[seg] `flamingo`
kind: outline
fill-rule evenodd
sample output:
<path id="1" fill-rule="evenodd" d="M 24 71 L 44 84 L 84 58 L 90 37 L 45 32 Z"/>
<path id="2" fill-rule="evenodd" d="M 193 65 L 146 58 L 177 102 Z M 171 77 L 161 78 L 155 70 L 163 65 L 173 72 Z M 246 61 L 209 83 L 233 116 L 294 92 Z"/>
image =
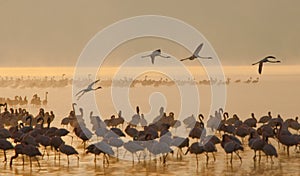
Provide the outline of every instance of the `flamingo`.
<path id="1" fill-rule="evenodd" d="M 64 154 L 68 156 L 67 157 L 68 164 L 69 166 L 69 155 L 74 155 L 78 158 L 77 159 L 79 163 L 79 158 L 78 153 L 72 146 L 64 144 L 63 142 L 59 147 L 59 151 Z"/>
<path id="2" fill-rule="evenodd" d="M 86 87 L 88 88 L 83 89 L 76 94 L 75 96 L 79 96 L 77 98 L 78 101 L 85 93 L 95 90 L 94 91 L 103 88 L 100 86 L 96 88 L 93 88 L 93 87 L 96 83 L 100 81 L 100 79 L 97 80 L 91 83 Z"/>
<path id="3" fill-rule="evenodd" d="M 170 58 L 170 56 L 167 56 L 161 55 L 161 49 L 158 49 L 154 51 L 149 55 L 142 56 L 142 58 L 149 57 L 151 58 L 151 63 L 154 64 L 155 57 L 159 56 L 165 58 Z"/>
<path id="4" fill-rule="evenodd" d="M 42 103 L 43 103 L 44 106 L 46 106 L 48 102 L 47 98 L 48 92 L 45 92 L 45 98 Z"/>
<path id="5" fill-rule="evenodd" d="M 262 73 L 263 63 L 268 63 L 266 62 L 273 63 L 279 63 L 282 61 L 277 61 L 279 60 L 275 61 L 269 60 L 270 59 L 274 59 L 274 60 L 277 58 L 273 56 L 268 56 L 263 59 L 257 62 L 252 64 L 253 65 L 259 64 L 259 66 L 258 71 L 260 75 Z"/>
<path id="6" fill-rule="evenodd" d="M 179 61 L 190 60 L 194 60 L 196 58 L 208 59 L 212 59 L 212 57 L 207 57 L 199 56 L 199 52 L 200 52 L 204 44 L 202 42 L 196 49 L 193 54 L 192 56 L 182 59 Z"/>

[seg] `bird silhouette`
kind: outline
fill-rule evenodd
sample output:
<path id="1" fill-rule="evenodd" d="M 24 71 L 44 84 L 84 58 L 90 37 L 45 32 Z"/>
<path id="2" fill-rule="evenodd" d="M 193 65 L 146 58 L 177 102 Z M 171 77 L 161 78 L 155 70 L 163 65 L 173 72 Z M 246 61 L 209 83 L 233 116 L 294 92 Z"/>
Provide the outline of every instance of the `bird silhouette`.
<path id="1" fill-rule="evenodd" d="M 253 65 L 259 64 L 259 66 L 258 71 L 260 75 L 262 73 L 263 63 L 268 63 L 266 62 L 273 63 L 278 63 L 282 62 L 277 60 L 275 61 L 269 60 L 270 59 L 274 59 L 274 60 L 277 58 L 273 56 L 268 56 L 263 59 L 257 62 L 252 64 Z"/>
<path id="2" fill-rule="evenodd" d="M 190 60 L 194 60 L 196 58 L 208 59 L 212 59 L 212 57 L 204 57 L 199 55 L 199 53 L 201 50 L 204 44 L 202 42 L 196 49 L 193 54 L 192 56 L 182 59 L 179 61 Z"/>
<path id="3" fill-rule="evenodd" d="M 100 79 L 97 80 L 91 83 L 86 87 L 88 88 L 83 89 L 76 94 L 75 96 L 77 96 L 77 100 L 79 100 L 85 93 L 95 90 L 101 89 L 103 87 L 100 86 L 96 88 L 93 88 L 93 87 L 96 83 L 100 81 Z"/>
<path id="4" fill-rule="evenodd" d="M 155 57 L 159 56 L 165 58 L 170 58 L 170 56 L 167 56 L 161 55 L 161 49 L 158 49 L 154 51 L 149 55 L 142 56 L 142 58 L 149 57 L 151 58 L 151 63 L 154 64 Z"/>
<path id="5" fill-rule="evenodd" d="M 77 157 L 78 163 L 79 161 L 78 151 L 77 153 L 76 149 L 69 145 L 67 145 L 63 143 L 59 146 L 59 151 L 64 154 L 67 155 L 68 166 L 70 162 L 69 161 L 69 155 L 74 155 Z"/>

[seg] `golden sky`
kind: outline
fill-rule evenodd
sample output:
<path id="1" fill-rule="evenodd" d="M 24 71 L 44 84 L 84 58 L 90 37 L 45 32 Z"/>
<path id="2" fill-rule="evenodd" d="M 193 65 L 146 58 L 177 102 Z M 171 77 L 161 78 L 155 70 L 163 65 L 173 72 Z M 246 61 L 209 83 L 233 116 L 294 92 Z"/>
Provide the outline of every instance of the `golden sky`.
<path id="1" fill-rule="evenodd" d="M 161 0 L 142 1 L 138 0 L 111 0 L 107 1 L 101 0 L 26 0 L 22 1 L 16 0 L 0 0 L 0 59 L 2 67 L 44 66 L 74 66 L 83 48 L 94 35 L 105 27 L 122 19 L 142 15 L 160 15 L 169 16 L 184 21 L 197 29 L 206 37 L 213 47 L 224 65 L 248 65 L 267 55 L 275 55 L 282 61 L 284 65 L 299 64 L 300 25 L 299 21 L 300 13 L 300 0 L 264 0 L 239 1 L 233 0 L 220 1 L 214 0 L 209 1 L 191 0 L 187 1 Z M 169 41 L 148 38 L 148 39 L 125 43 L 113 52 L 107 59 L 107 64 L 115 66 L 119 65 L 129 57 L 139 52 L 160 48 L 173 55 L 180 58 L 188 54 L 187 50 Z"/>

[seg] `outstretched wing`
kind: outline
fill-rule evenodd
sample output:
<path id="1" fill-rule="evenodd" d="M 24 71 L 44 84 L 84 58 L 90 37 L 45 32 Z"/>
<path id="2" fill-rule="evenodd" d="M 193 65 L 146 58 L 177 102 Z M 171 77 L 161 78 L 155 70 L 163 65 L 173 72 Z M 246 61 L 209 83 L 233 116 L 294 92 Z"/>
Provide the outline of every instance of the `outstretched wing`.
<path id="1" fill-rule="evenodd" d="M 258 62 L 251 64 L 253 65 L 255 65 L 261 62 L 259 61 Z"/>
<path id="2" fill-rule="evenodd" d="M 79 91 L 75 96 L 77 96 L 85 90 L 84 88 L 83 90 Z"/>
<path id="3" fill-rule="evenodd" d="M 259 69 L 258 70 L 260 75 L 262 73 L 263 63 L 264 62 L 260 62 L 259 65 Z"/>
<path id="4" fill-rule="evenodd" d="M 141 56 L 141 58 L 145 58 L 150 56 L 152 55 L 144 55 L 146 56 Z"/>
<path id="5" fill-rule="evenodd" d="M 198 55 L 203 46 L 203 43 L 201 43 L 196 49 L 193 54 L 194 55 Z"/>
<path id="6" fill-rule="evenodd" d="M 179 61 L 189 60 L 193 60 L 197 57 L 193 55 L 187 58 L 182 59 Z"/>
<path id="7" fill-rule="evenodd" d="M 155 56 L 151 55 L 150 58 L 151 56 L 151 63 L 154 64 L 154 62 Z"/>
<path id="8" fill-rule="evenodd" d="M 161 57 L 166 58 L 170 58 L 170 56 L 158 55 Z"/>
<path id="9" fill-rule="evenodd" d="M 93 85 L 100 81 L 100 79 L 97 80 L 88 85 L 88 89 L 91 89 Z"/>
<path id="10" fill-rule="evenodd" d="M 271 58 L 272 59 L 276 59 L 276 57 L 274 56 L 268 56 L 263 59 L 266 59 Z"/>
<path id="11" fill-rule="evenodd" d="M 180 59 L 180 61 L 190 60 L 188 59 L 190 58 L 183 58 L 185 59 Z"/>

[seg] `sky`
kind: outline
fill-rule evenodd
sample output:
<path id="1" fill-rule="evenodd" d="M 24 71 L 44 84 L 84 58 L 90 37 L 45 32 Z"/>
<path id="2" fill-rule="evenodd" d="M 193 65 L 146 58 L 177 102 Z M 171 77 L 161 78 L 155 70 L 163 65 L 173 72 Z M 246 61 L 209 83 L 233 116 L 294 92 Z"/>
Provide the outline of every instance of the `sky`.
<path id="1" fill-rule="evenodd" d="M 209 1 L 191 0 L 187 1 L 161 0 L 142 1 L 138 0 L 111 0 L 107 1 L 101 0 L 26 0 L 22 1 L 14 0 L 0 0 L 0 57 L 1 67 L 70 66 L 75 66 L 79 56 L 88 41 L 97 33 L 106 27 L 120 20 L 141 15 L 161 15 L 179 19 L 191 25 L 201 32 L 210 43 L 224 65 L 248 65 L 268 55 L 275 55 L 285 65 L 300 64 L 300 33 L 299 12 L 300 0 L 264 0 L 239 1 L 233 0 L 220 1 L 214 0 Z M 105 60 L 106 65 L 118 66 L 128 58 L 137 53 L 159 48 L 179 58 L 189 54 L 186 49 L 173 42 L 157 38 L 146 38 L 126 42 L 114 50 Z"/>

